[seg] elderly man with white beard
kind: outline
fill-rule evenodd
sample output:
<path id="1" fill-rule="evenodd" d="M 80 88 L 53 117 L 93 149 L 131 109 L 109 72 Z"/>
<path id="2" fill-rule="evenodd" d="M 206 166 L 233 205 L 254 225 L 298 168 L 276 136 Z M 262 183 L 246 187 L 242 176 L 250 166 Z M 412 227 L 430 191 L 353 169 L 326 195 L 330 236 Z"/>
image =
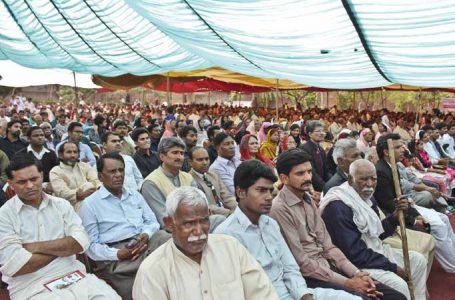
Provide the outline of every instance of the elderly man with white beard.
<path id="1" fill-rule="evenodd" d="M 375 167 L 370 161 L 362 159 L 352 163 L 349 169 L 348 181 L 337 187 L 330 189 L 320 204 L 321 213 L 334 244 L 341 249 L 348 259 L 357 267 L 363 271 L 370 273 L 371 277 L 399 291 L 410 300 L 410 296 L 406 281 L 406 274 L 404 270 L 403 252 L 399 249 L 394 249 L 381 241 L 393 234 L 398 224 L 397 210 L 407 210 L 408 204 L 407 199 L 397 199 L 395 212 L 381 221 L 377 204 L 373 196 L 376 186 L 377 177 Z M 410 251 L 410 260 L 416 299 L 426 299 L 426 266 L 427 262 L 423 255 L 414 251 Z"/>

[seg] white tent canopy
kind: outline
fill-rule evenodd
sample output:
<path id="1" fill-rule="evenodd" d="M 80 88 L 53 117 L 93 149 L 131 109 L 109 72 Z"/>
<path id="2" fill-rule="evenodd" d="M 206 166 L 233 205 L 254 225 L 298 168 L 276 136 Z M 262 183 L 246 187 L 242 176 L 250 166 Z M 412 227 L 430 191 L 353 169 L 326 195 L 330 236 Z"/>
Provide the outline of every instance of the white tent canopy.
<path id="1" fill-rule="evenodd" d="M 52 84 L 56 84 L 68 86 L 74 86 L 74 81 L 73 72 L 69 70 L 59 69 L 33 69 L 21 66 L 11 61 L 0 61 L 0 77 L 1 75 L 0 86 L 19 87 L 32 86 Z M 92 82 L 90 74 L 84 74 L 76 73 L 76 86 L 82 88 L 101 88 Z"/>
<path id="2" fill-rule="evenodd" d="M 36 0 L 30 1 L 2 0 L 0 7 L 0 60 L 11 60 L 31 68 L 62 68 L 77 72 L 113 76 L 129 73 L 136 75 L 147 75 L 178 71 L 189 71 L 217 66 L 235 72 L 258 77 L 287 79 L 313 87 L 346 89 L 379 87 L 394 84 L 428 87 L 455 87 L 455 0 L 422 1 L 408 0 L 214 0 Z"/>

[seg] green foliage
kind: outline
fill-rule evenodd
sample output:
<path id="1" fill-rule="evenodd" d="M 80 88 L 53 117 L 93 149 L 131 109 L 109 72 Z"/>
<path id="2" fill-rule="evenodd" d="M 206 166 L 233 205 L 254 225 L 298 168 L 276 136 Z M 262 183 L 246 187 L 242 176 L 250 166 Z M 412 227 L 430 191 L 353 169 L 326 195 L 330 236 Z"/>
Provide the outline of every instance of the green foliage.
<path id="1" fill-rule="evenodd" d="M 74 87 L 64 86 L 60 86 L 59 90 L 57 91 L 57 95 L 62 98 L 64 102 L 74 102 L 75 100 L 75 92 Z M 89 98 L 91 96 L 96 93 L 96 89 L 91 89 L 77 88 L 78 99 L 80 100 Z"/>

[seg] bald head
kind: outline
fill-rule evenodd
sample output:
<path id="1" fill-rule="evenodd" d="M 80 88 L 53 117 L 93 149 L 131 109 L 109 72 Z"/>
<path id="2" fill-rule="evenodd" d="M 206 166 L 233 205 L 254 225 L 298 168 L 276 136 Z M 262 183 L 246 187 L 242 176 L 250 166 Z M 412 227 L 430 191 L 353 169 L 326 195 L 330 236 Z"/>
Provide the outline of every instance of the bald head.
<path id="1" fill-rule="evenodd" d="M 350 166 L 349 171 L 349 175 L 348 179 L 349 183 L 357 192 L 363 200 L 367 200 L 371 198 L 375 190 L 377 182 L 377 178 L 376 171 L 374 164 L 368 160 L 364 159 L 360 159 L 353 162 Z"/>

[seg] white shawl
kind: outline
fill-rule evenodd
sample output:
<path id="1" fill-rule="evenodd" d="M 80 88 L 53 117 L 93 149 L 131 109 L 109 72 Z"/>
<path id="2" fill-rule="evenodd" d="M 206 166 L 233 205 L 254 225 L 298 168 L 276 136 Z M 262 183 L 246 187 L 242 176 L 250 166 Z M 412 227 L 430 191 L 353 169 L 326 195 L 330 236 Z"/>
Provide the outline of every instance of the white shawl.
<path id="1" fill-rule="evenodd" d="M 384 231 L 381 220 L 372 208 L 372 202 L 369 198 L 367 201 L 363 200 L 355 190 L 350 186 L 348 182 L 345 182 L 339 186 L 331 188 L 325 196 L 321 200 L 319 208 L 321 213 L 322 213 L 326 206 L 333 201 L 341 201 L 350 208 L 353 210 L 353 220 L 361 234 L 362 240 L 366 243 L 367 247 L 377 252 L 382 254 L 392 261 L 392 255 L 389 255 L 390 249 L 388 245 L 384 244 L 379 237 Z"/>

